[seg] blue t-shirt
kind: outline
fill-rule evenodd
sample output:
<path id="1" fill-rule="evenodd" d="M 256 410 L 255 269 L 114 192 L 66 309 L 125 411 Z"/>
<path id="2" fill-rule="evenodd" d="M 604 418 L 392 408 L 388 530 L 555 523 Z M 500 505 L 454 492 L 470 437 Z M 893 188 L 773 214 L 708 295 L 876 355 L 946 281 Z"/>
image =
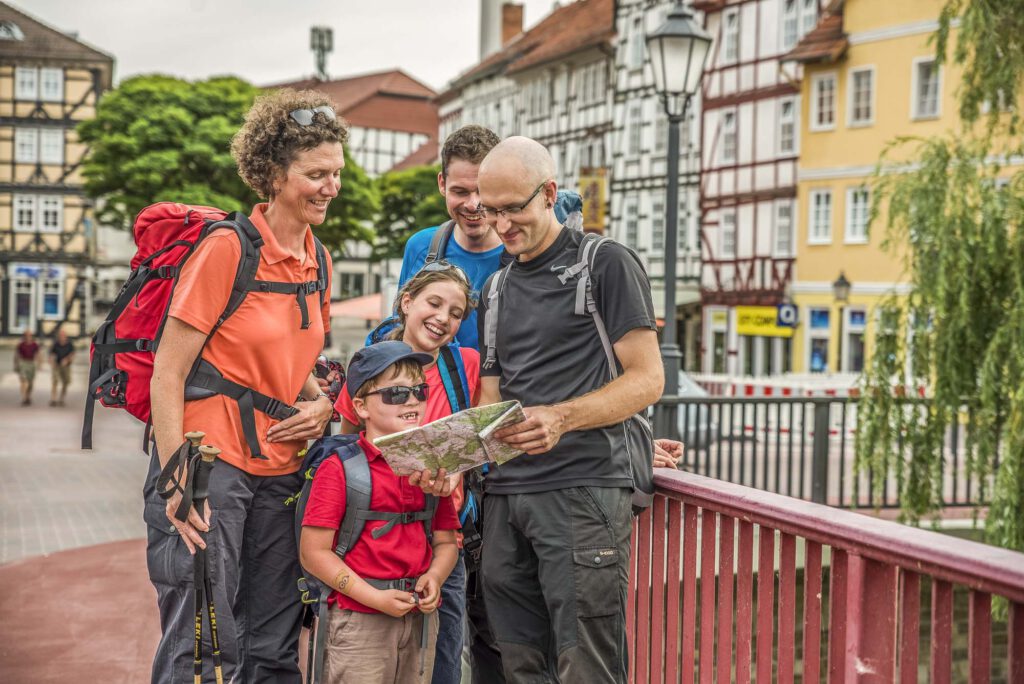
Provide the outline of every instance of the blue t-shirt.
<path id="1" fill-rule="evenodd" d="M 504 249 L 501 245 L 485 252 L 469 252 L 458 244 L 453 235 L 448 242 L 444 259 L 463 269 L 471 281 L 473 302 L 478 302 L 481 289 L 491 274 L 498 270 L 500 266 L 501 255 Z M 416 232 L 408 241 L 405 247 L 399 283 L 399 289 L 424 266 L 430 243 L 439 225 Z M 479 349 L 477 322 L 477 315 L 475 309 L 462 322 L 456 338 L 461 346 Z"/>

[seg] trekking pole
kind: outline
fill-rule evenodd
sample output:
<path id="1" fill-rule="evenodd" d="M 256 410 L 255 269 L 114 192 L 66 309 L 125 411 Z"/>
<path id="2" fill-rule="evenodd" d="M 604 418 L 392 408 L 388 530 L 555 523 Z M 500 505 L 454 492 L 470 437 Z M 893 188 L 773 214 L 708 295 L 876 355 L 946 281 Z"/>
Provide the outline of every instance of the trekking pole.
<path id="1" fill-rule="evenodd" d="M 194 605 L 195 611 L 194 618 L 194 684 L 201 684 L 202 676 L 202 639 L 203 587 L 201 583 L 203 566 L 202 549 L 197 548 L 193 559 L 194 569 Z M 192 482 L 190 483 L 193 493 L 192 503 L 202 517 L 202 501 L 197 499 L 196 495 L 206 496 L 206 486 L 199 487 L 200 481 L 198 465 L 191 467 L 205 433 L 198 431 L 194 431 L 184 434 L 190 445 L 188 458 L 184 467 L 186 471 L 192 470 Z"/>
<path id="2" fill-rule="evenodd" d="M 209 557 L 206 549 L 197 549 L 197 564 L 201 563 L 200 571 L 202 582 L 202 588 L 205 594 L 210 632 L 215 677 L 217 684 L 223 684 L 223 676 L 221 654 L 216 619 L 213 589 L 209 563 Z M 197 511 L 202 516 L 204 503 L 208 497 L 209 478 L 217 457 L 222 451 L 216 447 L 207 445 L 198 446 L 200 460 L 196 467 L 195 483 L 193 500 Z M 201 679 L 201 603 L 197 609 L 197 638 L 200 645 L 199 666 L 199 675 Z M 198 592 L 199 573 L 194 579 Z"/>

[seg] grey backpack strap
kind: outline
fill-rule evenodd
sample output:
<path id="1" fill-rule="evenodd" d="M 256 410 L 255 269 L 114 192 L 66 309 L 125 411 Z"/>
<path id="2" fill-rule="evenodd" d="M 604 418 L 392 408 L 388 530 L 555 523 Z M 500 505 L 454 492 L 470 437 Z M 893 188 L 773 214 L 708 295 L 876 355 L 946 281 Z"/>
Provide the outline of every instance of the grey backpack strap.
<path id="1" fill-rule="evenodd" d="M 425 265 L 445 258 L 448 243 L 453 233 L 455 224 L 454 220 L 449 220 L 439 226 L 432 237 L 424 263 Z"/>
<path id="2" fill-rule="evenodd" d="M 326 596 L 321 596 L 315 626 L 315 636 L 310 636 L 314 641 L 311 658 L 311 664 L 307 665 L 309 672 L 307 679 L 308 684 L 323 684 L 323 670 L 328 628 L 328 604 Z"/>
<path id="3" fill-rule="evenodd" d="M 618 378 L 617 360 L 604 323 L 594 299 L 591 275 L 598 249 L 611 239 L 590 233 L 583 236 L 578 249 L 578 262 L 563 271 L 559 278 L 563 284 L 573 277 L 577 277 L 575 308 L 575 315 L 590 315 L 593 319 L 607 359 L 611 379 Z"/>
<path id="4" fill-rule="evenodd" d="M 496 361 L 496 340 L 498 321 L 498 314 L 500 294 L 509 273 L 515 261 L 511 261 L 507 267 L 495 273 L 488 281 L 484 295 L 487 302 L 487 307 L 484 317 L 484 334 L 485 356 L 482 366 L 484 370 L 492 367 Z"/>
<path id="5" fill-rule="evenodd" d="M 369 511 L 372 487 L 372 482 L 367 459 L 361 448 L 357 448 L 339 456 L 343 464 L 346 481 L 346 506 L 340 529 L 335 553 L 342 559 L 360 538 L 366 521 L 365 513 Z"/>

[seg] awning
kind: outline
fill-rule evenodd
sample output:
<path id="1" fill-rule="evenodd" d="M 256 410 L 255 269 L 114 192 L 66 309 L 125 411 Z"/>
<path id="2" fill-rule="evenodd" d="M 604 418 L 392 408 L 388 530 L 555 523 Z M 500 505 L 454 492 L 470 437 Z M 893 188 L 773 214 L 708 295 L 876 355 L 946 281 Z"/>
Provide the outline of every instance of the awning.
<path id="1" fill-rule="evenodd" d="M 353 318 L 371 321 L 378 321 L 382 319 L 382 293 L 376 293 L 336 302 L 332 302 L 330 312 L 331 318 Z"/>

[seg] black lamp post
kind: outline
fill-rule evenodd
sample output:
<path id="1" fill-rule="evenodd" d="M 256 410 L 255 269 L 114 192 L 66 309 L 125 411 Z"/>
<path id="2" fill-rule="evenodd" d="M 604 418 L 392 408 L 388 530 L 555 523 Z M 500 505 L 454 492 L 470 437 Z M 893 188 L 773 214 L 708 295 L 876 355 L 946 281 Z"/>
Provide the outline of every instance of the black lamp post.
<path id="1" fill-rule="evenodd" d="M 692 12 L 678 0 L 663 24 L 645 37 L 656 88 L 668 117 L 668 150 L 666 202 L 667 206 L 664 259 L 664 291 L 665 307 L 663 339 L 661 349 L 665 373 L 664 399 L 675 398 L 678 394 L 682 355 L 677 342 L 676 281 L 677 258 L 680 127 L 692 97 L 699 87 L 712 39 L 695 20 Z M 658 407 L 655 418 L 655 434 L 662 437 L 678 437 L 677 404 L 664 404 Z"/>
<path id="2" fill-rule="evenodd" d="M 834 298 L 838 303 L 843 304 L 848 302 L 852 285 L 843 272 L 841 271 L 836 281 L 832 283 Z"/>

